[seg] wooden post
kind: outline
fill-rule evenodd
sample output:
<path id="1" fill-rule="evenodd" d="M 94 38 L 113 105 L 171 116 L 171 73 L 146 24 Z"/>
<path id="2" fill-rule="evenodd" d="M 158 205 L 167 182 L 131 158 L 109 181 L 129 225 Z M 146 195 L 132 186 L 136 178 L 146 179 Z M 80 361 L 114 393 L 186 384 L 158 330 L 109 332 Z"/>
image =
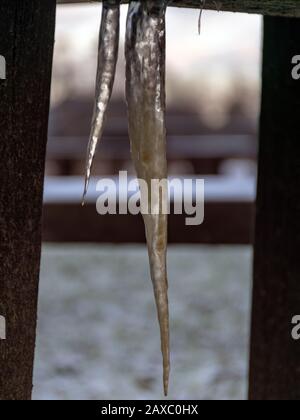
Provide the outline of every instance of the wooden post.
<path id="1" fill-rule="evenodd" d="M 217 11 L 224 11 L 248 13 L 253 13 L 276 16 L 281 16 L 300 17 L 300 4 L 299 0 L 205 0 L 205 2 L 202 0 L 170 0 L 168 5 L 176 7 L 202 8 Z M 57 0 L 58 4 L 89 3 L 98 3 L 102 0 Z M 122 3 L 128 3 L 129 0 L 122 0 Z"/>
<path id="2" fill-rule="evenodd" d="M 300 54 L 300 21 L 296 19 L 265 17 L 262 101 L 260 136 L 260 146 L 255 250 L 251 353 L 250 372 L 250 400 L 300 400 L 300 342 L 292 339 L 292 318 L 300 313 L 300 129 L 300 81 L 292 78 L 292 57 Z"/>
<path id="3" fill-rule="evenodd" d="M 0 4 L 0 53 L 6 60 L 6 80 L 0 80 L 0 261 L 0 316 L 6 318 L 6 340 L 0 340 L 0 400 L 22 400 L 31 399 L 33 363 L 35 342 L 37 311 L 37 299 L 40 261 L 42 201 L 45 157 L 54 35 L 56 0 L 2 0 Z"/>

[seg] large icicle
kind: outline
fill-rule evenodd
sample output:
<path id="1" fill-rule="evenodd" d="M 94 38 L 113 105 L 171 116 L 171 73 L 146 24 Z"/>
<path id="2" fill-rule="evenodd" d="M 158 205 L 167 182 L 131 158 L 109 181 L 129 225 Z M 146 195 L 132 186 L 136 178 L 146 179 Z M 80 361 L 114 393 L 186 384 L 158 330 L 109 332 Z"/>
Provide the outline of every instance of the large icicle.
<path id="1" fill-rule="evenodd" d="M 86 168 L 85 183 L 83 203 L 87 192 L 91 173 L 92 165 L 98 142 L 101 138 L 103 133 L 104 122 L 108 105 L 111 97 L 115 77 L 116 67 L 118 57 L 119 37 L 120 13 L 120 0 L 104 0 L 103 4 L 102 19 L 99 38 L 99 45 L 98 64 L 96 84 L 96 96 L 90 137 L 88 146 Z"/>
<path id="2" fill-rule="evenodd" d="M 144 218 L 151 270 L 151 276 L 153 284 L 161 333 L 161 344 L 163 357 L 164 383 L 164 391 L 167 396 L 168 390 L 170 364 L 169 333 L 168 286 L 166 263 L 167 245 L 167 215 L 162 211 L 166 206 L 168 198 L 166 190 L 160 190 L 159 194 L 155 197 L 150 193 L 152 180 L 167 180 L 166 141 L 165 114 L 165 21 L 166 1 L 150 1 L 130 1 L 127 22 L 126 45 L 126 90 L 129 118 L 129 131 L 131 142 L 132 154 L 138 178 L 146 181 L 149 191 L 148 197 L 143 196 L 144 192 L 141 188 L 142 201 L 154 204 L 159 211 L 155 214 L 145 214 Z"/>

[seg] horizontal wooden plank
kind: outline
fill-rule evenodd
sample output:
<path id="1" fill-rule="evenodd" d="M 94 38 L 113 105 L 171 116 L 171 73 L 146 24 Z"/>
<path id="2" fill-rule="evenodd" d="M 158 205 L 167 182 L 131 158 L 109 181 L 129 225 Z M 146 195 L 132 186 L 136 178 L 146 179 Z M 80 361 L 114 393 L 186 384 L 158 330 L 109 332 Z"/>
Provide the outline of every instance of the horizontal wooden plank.
<path id="1" fill-rule="evenodd" d="M 257 154 L 257 142 L 255 136 L 248 135 L 232 134 L 210 135 L 169 135 L 167 143 L 167 153 L 169 165 L 173 174 L 179 166 L 181 173 L 185 171 L 192 174 L 205 175 L 222 173 L 226 161 L 243 161 L 250 168 L 250 160 L 254 164 Z M 47 175 L 54 176 L 71 176 L 84 174 L 87 142 L 87 137 L 50 137 L 48 142 L 47 157 Z M 123 135 L 104 136 L 95 158 L 94 173 L 98 175 L 108 174 L 117 175 L 119 170 L 131 167 L 131 157 L 128 137 Z"/>
<path id="2" fill-rule="evenodd" d="M 101 216 L 96 213 L 95 204 L 88 203 L 84 208 L 74 203 L 63 204 L 65 203 L 45 203 L 43 214 L 43 242 L 69 243 L 145 243 L 145 230 L 141 215 L 109 215 Z M 231 245 L 252 243 L 252 238 L 254 214 L 254 203 L 244 201 L 214 202 L 206 203 L 206 213 L 205 222 L 199 226 L 185 226 L 185 215 L 178 215 L 170 214 L 169 219 L 169 243 L 178 244 L 231 244 Z"/>
<path id="3" fill-rule="evenodd" d="M 168 158 L 171 159 L 214 158 L 221 159 L 255 159 L 257 154 L 257 142 L 255 137 L 250 135 L 222 134 L 224 135 L 174 135 L 168 136 Z M 48 143 L 47 158 L 52 160 L 69 159 L 75 159 L 84 160 L 87 146 L 87 137 L 50 137 Z M 130 152 L 129 139 L 125 136 L 104 136 L 101 146 L 97 155 L 97 159 L 130 159 Z"/>
<path id="4" fill-rule="evenodd" d="M 44 199 L 43 240 L 47 242 L 78 242 L 111 243 L 145 243 L 145 231 L 142 216 L 122 215 L 110 215 L 100 216 L 96 210 L 96 201 L 99 195 L 96 190 L 96 178 L 92 178 L 85 208 L 80 205 L 83 185 L 83 179 L 78 177 L 56 177 L 46 178 Z M 233 244 L 249 244 L 252 239 L 255 192 L 255 179 L 247 178 L 238 180 L 224 177 L 205 177 L 205 219 L 203 224 L 199 226 L 185 226 L 186 214 L 179 215 L 171 214 L 169 218 L 169 243 Z"/>
<path id="5" fill-rule="evenodd" d="M 225 11 L 248 13 L 252 13 L 276 16 L 281 16 L 300 17 L 300 0 L 205 0 L 205 9 Z M 202 4 L 202 0 L 173 0 L 170 2 L 170 6 L 181 7 L 200 8 Z M 91 0 L 57 0 L 59 4 L 84 3 L 94 3 L 100 0 L 89 1 Z M 127 3 L 129 1 L 124 0 L 123 3 Z"/>

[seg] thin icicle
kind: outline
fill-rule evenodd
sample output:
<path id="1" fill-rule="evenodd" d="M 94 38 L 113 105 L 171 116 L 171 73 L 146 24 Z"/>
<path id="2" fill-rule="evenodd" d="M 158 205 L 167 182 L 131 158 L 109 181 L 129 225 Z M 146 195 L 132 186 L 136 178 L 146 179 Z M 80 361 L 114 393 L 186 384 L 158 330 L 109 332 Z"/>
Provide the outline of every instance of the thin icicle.
<path id="1" fill-rule="evenodd" d="M 206 0 L 201 0 L 201 4 L 202 3 L 199 15 L 198 24 L 198 32 L 200 36 L 201 34 L 202 23 L 202 19 L 203 11 L 205 6 Z"/>
<path id="2" fill-rule="evenodd" d="M 138 178 L 146 181 L 150 193 L 152 180 L 167 180 L 166 141 L 165 114 L 165 15 L 167 1 L 130 1 L 127 22 L 126 45 L 126 90 L 129 119 L 129 130 L 132 154 Z M 163 371 L 164 391 L 167 396 L 168 391 L 170 364 L 169 331 L 168 287 L 166 261 L 167 247 L 167 216 L 162 210 L 166 205 L 168 198 L 167 193 L 161 191 L 155 198 L 149 194 L 146 198 L 141 188 L 142 202 L 154 203 L 158 210 L 158 214 L 145 214 L 144 218 L 151 270 L 151 276 L 154 289 L 161 335 L 161 343 L 163 359 Z"/>
<path id="3" fill-rule="evenodd" d="M 198 22 L 198 31 L 199 35 L 201 35 L 202 25 L 202 18 L 204 7 L 205 9 L 206 0 L 201 0 L 201 5 Z M 220 12 L 222 6 L 222 2 L 220 1 L 213 1 L 214 4 L 217 11 Z"/>
<path id="4" fill-rule="evenodd" d="M 91 130 L 88 147 L 86 165 L 85 184 L 83 198 L 83 205 L 87 193 L 93 161 L 97 145 L 103 134 L 104 122 L 114 83 L 117 61 L 118 57 L 119 39 L 120 11 L 120 0 L 104 0 L 103 4 L 102 19 L 99 38 L 99 45 L 98 64 L 96 84 L 96 95 Z"/>

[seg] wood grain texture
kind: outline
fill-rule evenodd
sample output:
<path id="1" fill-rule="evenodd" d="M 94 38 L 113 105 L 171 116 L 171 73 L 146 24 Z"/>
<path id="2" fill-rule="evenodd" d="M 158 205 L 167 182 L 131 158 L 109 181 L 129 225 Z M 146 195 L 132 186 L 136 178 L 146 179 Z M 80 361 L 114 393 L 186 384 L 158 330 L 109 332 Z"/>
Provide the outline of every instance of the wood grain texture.
<path id="1" fill-rule="evenodd" d="M 300 343 L 292 339 L 292 318 L 300 313 L 300 261 L 299 257 L 300 241 L 300 126 L 299 121 L 300 99 L 300 81 L 292 78 L 292 57 L 299 53 L 300 37 L 300 27 L 298 19 L 290 19 L 265 17 L 262 103 L 260 137 L 259 167 L 256 226 L 253 301 L 250 376 L 250 400 L 300 400 Z"/>
<path id="2" fill-rule="evenodd" d="M 300 0 L 217 0 L 215 1 L 211 0 L 206 0 L 204 8 L 206 9 L 215 10 L 236 12 L 251 13 L 275 16 L 281 16 L 300 17 Z M 170 6 L 180 7 L 199 8 L 201 7 L 201 0 L 174 0 L 170 2 Z M 58 4 L 85 3 L 93 3 L 101 0 L 58 0 Z M 126 0 L 123 3 L 129 2 Z"/>
<path id="3" fill-rule="evenodd" d="M 7 325 L 7 340 L 0 340 L 0 400 L 26 400 L 31 398 L 33 363 L 35 343 L 37 311 L 37 301 L 41 243 L 41 225 L 43 186 L 48 117 L 55 20 L 56 0 L 2 0 L 0 4 L 0 52 L 7 60 L 7 79 L 0 81 L 0 268 L 0 315 L 5 316 Z"/>

